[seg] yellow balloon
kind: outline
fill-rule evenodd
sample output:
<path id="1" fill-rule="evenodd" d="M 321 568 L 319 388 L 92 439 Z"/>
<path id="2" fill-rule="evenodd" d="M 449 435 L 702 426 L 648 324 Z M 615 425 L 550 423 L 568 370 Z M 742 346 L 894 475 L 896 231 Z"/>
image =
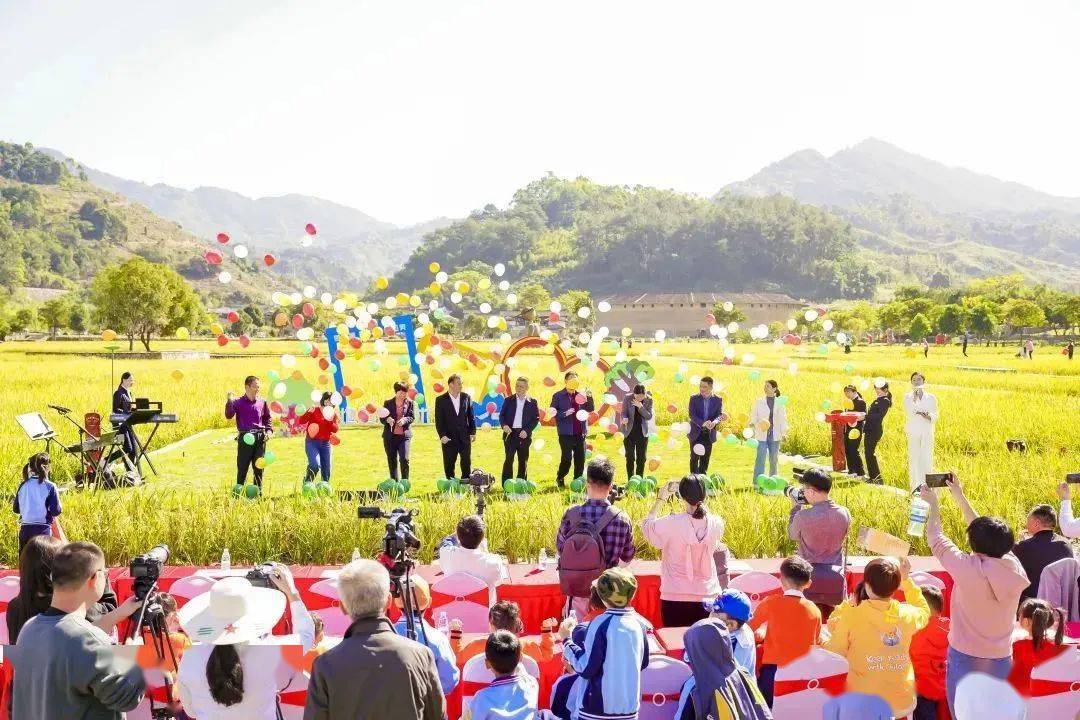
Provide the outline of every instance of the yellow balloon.
<path id="1" fill-rule="evenodd" d="M 114 341 L 117 337 L 117 333 L 111 329 L 107 329 L 102 331 L 101 336 L 102 340 L 107 341 Z"/>
<path id="2" fill-rule="evenodd" d="M 851 439 L 856 439 L 861 436 L 861 432 L 856 428 L 851 428 L 848 433 L 848 437 Z"/>
<path id="3" fill-rule="evenodd" d="M 383 336 L 383 332 L 381 327 L 377 326 L 371 330 L 372 337 L 375 339 L 379 339 Z"/>
<path id="4" fill-rule="evenodd" d="M 410 296 L 403 292 L 396 294 L 396 299 L 398 306 L 404 306 L 410 303 Z"/>
<path id="5" fill-rule="evenodd" d="M 213 323 L 211 326 L 211 331 L 213 335 L 219 335 L 223 334 L 223 328 L 221 324 L 217 323 Z"/>
<path id="6" fill-rule="evenodd" d="M 377 289 L 382 290 L 386 289 L 389 285 L 387 278 L 381 276 L 376 279 L 376 285 Z"/>
<path id="7" fill-rule="evenodd" d="M 433 262 L 429 264 L 429 271 L 434 274 L 439 272 L 441 268 L 440 264 L 437 262 Z"/>
<path id="8" fill-rule="evenodd" d="M 439 294 L 441 291 L 441 287 L 440 283 L 436 282 L 432 282 L 429 286 L 429 292 L 434 295 L 435 294 Z"/>
<path id="9" fill-rule="evenodd" d="M 185 327 L 178 327 L 175 333 L 175 336 L 177 339 L 184 340 L 188 339 L 190 335 L 189 330 Z"/>
<path id="10" fill-rule="evenodd" d="M 172 371 L 171 375 L 174 380 L 179 381 L 183 379 L 184 375 L 182 371 L 177 369 Z"/>
<path id="11" fill-rule="evenodd" d="M 483 290 L 490 288 L 491 283 L 490 279 L 486 278 L 482 278 L 478 283 L 478 289 Z"/>

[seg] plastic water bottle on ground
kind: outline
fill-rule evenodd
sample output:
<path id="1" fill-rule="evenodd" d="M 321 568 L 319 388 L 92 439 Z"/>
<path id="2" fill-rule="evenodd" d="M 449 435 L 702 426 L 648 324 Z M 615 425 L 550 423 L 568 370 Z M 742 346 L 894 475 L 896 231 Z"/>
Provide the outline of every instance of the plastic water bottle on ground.
<path id="1" fill-rule="evenodd" d="M 231 571 L 231 556 L 228 548 L 224 548 L 220 560 L 220 569 L 226 573 Z"/>
<path id="2" fill-rule="evenodd" d="M 930 506 L 926 501 L 918 497 L 913 497 L 911 504 L 909 519 L 910 520 L 907 532 L 910 536 L 920 537 L 924 535 L 925 527 L 928 517 Z"/>
<path id="3" fill-rule="evenodd" d="M 538 559 L 538 569 L 542 571 L 546 570 L 549 562 L 549 559 L 545 548 L 541 548 Z"/>
<path id="4" fill-rule="evenodd" d="M 358 548 L 354 547 L 351 558 L 351 562 L 355 562 L 363 558 L 362 557 Z"/>
<path id="5" fill-rule="evenodd" d="M 445 634 L 449 634 L 449 620 L 448 616 L 446 612 L 440 612 L 437 619 L 437 629 L 441 632 Z"/>

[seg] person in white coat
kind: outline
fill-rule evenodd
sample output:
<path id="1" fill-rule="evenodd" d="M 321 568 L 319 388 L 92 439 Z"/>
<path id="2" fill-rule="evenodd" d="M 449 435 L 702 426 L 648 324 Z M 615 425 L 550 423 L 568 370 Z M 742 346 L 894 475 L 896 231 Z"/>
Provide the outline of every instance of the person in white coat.
<path id="1" fill-rule="evenodd" d="M 914 372 L 911 376 L 911 391 L 904 395 L 905 429 L 908 441 L 910 489 L 914 491 L 925 482 L 925 475 L 933 472 L 933 457 L 935 426 L 938 418 L 938 409 L 936 397 L 925 390 L 925 378 L 920 372 Z"/>
<path id="2" fill-rule="evenodd" d="M 764 382 L 764 396 L 757 399 L 751 409 L 749 421 L 757 443 L 757 451 L 752 482 L 764 472 L 766 454 L 769 459 L 770 475 L 776 475 L 780 442 L 788 432 L 788 424 L 786 412 L 786 403 L 782 401 L 777 382 L 771 379 Z"/>

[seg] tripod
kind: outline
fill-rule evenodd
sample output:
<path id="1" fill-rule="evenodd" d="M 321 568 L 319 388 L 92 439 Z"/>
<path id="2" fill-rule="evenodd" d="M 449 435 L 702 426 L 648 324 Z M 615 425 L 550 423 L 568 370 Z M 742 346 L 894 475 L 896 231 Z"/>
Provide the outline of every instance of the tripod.
<path id="1" fill-rule="evenodd" d="M 155 601 L 158 582 L 154 581 L 147 590 L 140 607 L 137 621 L 132 624 L 129 639 L 134 639 L 136 633 L 142 634 L 144 628 L 148 631 L 150 643 L 153 647 L 159 663 L 168 660 L 166 668 L 163 672 L 168 701 L 174 702 L 172 675 L 178 671 L 178 661 L 168 633 L 164 612 L 160 604 Z M 160 720 L 175 717 L 168 704 L 158 707 L 152 695 L 147 694 L 152 720 Z"/>
<path id="2" fill-rule="evenodd" d="M 415 591 L 411 582 L 411 574 L 415 566 L 415 562 L 412 558 L 404 557 L 395 561 L 388 556 L 384 555 L 379 559 L 389 569 L 391 584 L 391 595 L 396 599 L 400 598 L 402 602 L 402 609 L 406 624 L 406 634 L 409 639 L 422 642 L 426 646 L 428 637 L 421 617 L 418 634 L 416 618 L 417 601 Z M 422 641 L 417 638 L 423 637 Z"/>

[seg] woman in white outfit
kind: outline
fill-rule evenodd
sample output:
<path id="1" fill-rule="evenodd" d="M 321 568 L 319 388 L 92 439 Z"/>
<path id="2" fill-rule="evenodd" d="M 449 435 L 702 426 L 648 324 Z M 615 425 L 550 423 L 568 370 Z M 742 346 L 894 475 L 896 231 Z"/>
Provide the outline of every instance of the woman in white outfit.
<path id="1" fill-rule="evenodd" d="M 255 587 L 244 577 L 228 577 L 218 581 L 205 593 L 191 600 L 177 613 L 181 626 L 195 644 L 185 652 L 178 667 L 177 684 L 182 704 L 188 714 L 201 720 L 274 720 L 278 717 L 277 696 L 281 690 L 301 690 L 307 687 L 294 681 L 295 670 L 284 658 L 281 645 L 299 644 L 305 654 L 314 644 L 314 624 L 295 588 L 290 571 L 283 565 L 273 563 L 270 575 L 276 589 Z M 295 635 L 282 637 L 272 637 L 271 631 L 286 609 L 287 601 Z"/>
<path id="2" fill-rule="evenodd" d="M 938 410 L 936 397 L 924 389 L 925 379 L 921 373 L 915 371 L 911 376 L 911 391 L 904 395 L 905 429 L 908 441 L 910 486 L 913 491 L 925 482 L 925 475 L 933 472 L 934 429 L 938 418 Z"/>
<path id="3" fill-rule="evenodd" d="M 766 456 L 768 456 L 770 475 L 775 476 L 777 471 L 779 449 L 780 443 L 788 432 L 788 424 L 785 403 L 780 400 L 780 392 L 776 381 L 771 379 L 764 382 L 764 395 L 756 400 L 751 408 L 749 421 L 757 441 L 757 447 L 752 482 L 764 473 Z"/>

